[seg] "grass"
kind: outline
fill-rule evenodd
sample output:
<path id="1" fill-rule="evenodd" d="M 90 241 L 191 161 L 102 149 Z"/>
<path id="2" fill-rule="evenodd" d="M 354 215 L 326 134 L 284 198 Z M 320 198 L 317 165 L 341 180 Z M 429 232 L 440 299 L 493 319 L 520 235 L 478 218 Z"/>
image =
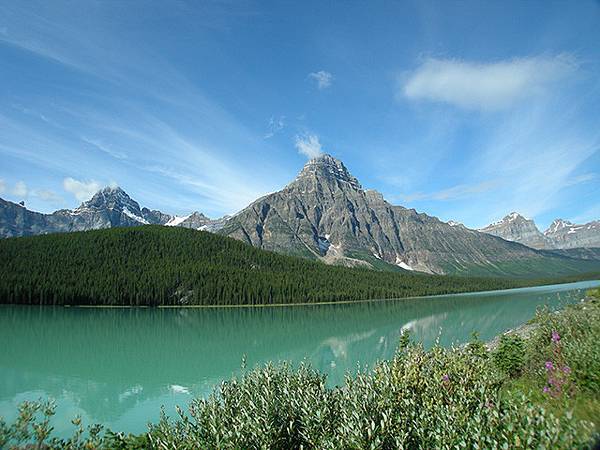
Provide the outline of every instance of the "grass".
<path id="1" fill-rule="evenodd" d="M 430 351 L 411 341 L 405 333 L 393 358 L 378 364 L 374 369 L 347 377 L 345 386 L 331 389 L 326 386 L 326 376 L 307 366 L 271 365 L 245 371 L 242 377 L 221 384 L 209 398 L 195 400 L 175 418 L 162 417 L 158 423 L 150 424 L 147 433 L 132 436 L 106 431 L 96 425 L 84 430 L 79 418 L 74 420 L 75 432 L 71 438 L 63 440 L 51 436 L 52 404 L 47 402 L 22 404 L 18 420 L 10 425 L 0 422 L 0 448 L 20 448 L 29 444 L 44 448 L 157 448 L 228 448 L 261 449 L 265 448 L 384 449 L 407 448 L 542 448 L 565 449 L 590 447 L 600 429 L 600 293 L 597 289 L 588 293 L 589 301 L 567 307 L 558 313 L 540 310 L 533 322 L 536 326 L 527 339 L 505 338 L 493 352 L 476 337 L 465 347 L 447 349 L 436 345 Z"/>

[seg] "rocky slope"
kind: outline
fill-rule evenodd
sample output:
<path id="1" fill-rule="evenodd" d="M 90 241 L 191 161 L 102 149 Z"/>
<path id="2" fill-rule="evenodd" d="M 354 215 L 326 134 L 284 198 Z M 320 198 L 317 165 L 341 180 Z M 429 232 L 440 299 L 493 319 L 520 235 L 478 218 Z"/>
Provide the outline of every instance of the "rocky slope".
<path id="1" fill-rule="evenodd" d="M 544 233 L 544 235 L 552 244 L 552 248 L 563 249 L 567 249 L 584 247 L 591 248 L 596 248 L 600 247 L 600 221 L 594 221 L 584 224 L 576 224 L 560 219 L 556 219 Z"/>
<path id="2" fill-rule="evenodd" d="M 518 242 L 533 248 L 540 249 L 545 249 L 552 248 L 548 239 L 538 229 L 533 220 L 524 217 L 516 212 L 512 212 L 506 216 L 500 221 L 489 225 L 479 231 L 497 236 L 509 241 Z"/>
<path id="3" fill-rule="evenodd" d="M 51 214 L 44 214 L 28 210 L 22 205 L 0 199 L 0 237 L 11 237 L 108 228 L 133 226 L 145 224 L 152 224 L 167 225 L 172 224 L 177 218 L 157 210 L 143 208 L 124 191 L 120 188 L 107 187 L 96 193 L 90 200 L 83 203 L 77 208 L 72 210 L 65 209 L 57 211 Z M 194 213 L 175 225 L 199 229 L 203 227 L 217 229 L 221 221 L 214 221 L 199 213 Z"/>
<path id="4" fill-rule="evenodd" d="M 595 221 L 579 225 L 560 219 L 556 219 L 545 232 L 541 233 L 533 221 L 513 212 L 501 220 L 482 229 L 480 231 L 494 235 L 510 241 L 518 242 L 533 248 L 550 250 L 557 249 L 590 248 L 600 248 L 600 221 Z"/>
<path id="5" fill-rule="evenodd" d="M 389 204 L 379 192 L 363 189 L 359 182 L 347 169 L 342 162 L 328 155 L 324 155 L 308 162 L 294 181 L 280 191 L 261 198 L 231 218 L 220 232 L 260 248 L 323 260 L 327 262 L 376 267 L 393 265 L 408 270 L 415 270 L 432 273 L 466 273 L 477 267 L 484 273 L 500 273 L 506 267 L 521 263 L 525 265 L 532 261 L 541 262 L 545 257 L 528 247 L 454 224 L 449 224 L 411 209 Z"/>
<path id="6" fill-rule="evenodd" d="M 48 215 L 34 212 L 20 205 L 0 199 L 0 237 L 9 237 L 151 224 L 184 227 L 221 233 L 263 249 L 321 260 L 328 263 L 384 269 L 416 271 L 445 274 L 532 276 L 560 275 L 595 270 L 598 260 L 595 255 L 587 253 L 581 257 L 580 252 L 543 252 L 487 233 L 496 233 L 505 238 L 524 242 L 541 248 L 547 240 L 571 239 L 574 234 L 580 236 L 577 242 L 588 244 L 595 242 L 586 233 L 596 231 L 597 222 L 584 230 L 565 222 L 557 223 L 543 236 L 532 222 L 515 214 L 508 216 L 506 230 L 500 226 L 482 233 L 455 222 L 446 223 L 412 209 L 391 205 L 377 191 L 365 190 L 342 162 L 326 154 L 308 162 L 297 177 L 281 191 L 262 197 L 234 216 L 213 220 L 198 212 L 185 216 L 171 216 L 160 211 L 143 208 L 120 188 L 105 188 L 74 210 L 60 210 Z"/>

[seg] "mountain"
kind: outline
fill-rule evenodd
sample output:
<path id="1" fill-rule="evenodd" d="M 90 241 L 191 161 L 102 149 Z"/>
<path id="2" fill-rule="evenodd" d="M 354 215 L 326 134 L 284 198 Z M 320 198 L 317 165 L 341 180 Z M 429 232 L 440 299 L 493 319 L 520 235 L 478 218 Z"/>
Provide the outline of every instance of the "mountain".
<path id="1" fill-rule="evenodd" d="M 321 260 L 329 263 L 387 269 L 393 268 L 441 274 L 462 273 L 485 275 L 527 275 L 576 271 L 579 260 L 562 256 L 544 255 L 528 247 L 455 224 L 448 224 L 428 215 L 388 203 L 379 192 L 364 189 L 342 162 L 329 155 L 323 155 L 308 162 L 296 178 L 280 191 L 262 197 L 231 218 L 219 232 L 263 249 Z"/>
<path id="2" fill-rule="evenodd" d="M 9 303 L 67 305 L 191 305 L 273 304 L 405 297 L 417 295 L 441 294 L 509 288 L 562 280 L 522 280 L 439 276 L 405 272 L 399 273 L 326 265 L 319 262 L 264 251 L 220 235 L 178 227 L 148 225 L 107 229 L 0 240 L 0 304 Z"/>
<path id="3" fill-rule="evenodd" d="M 556 219 L 544 233 L 540 232 L 534 222 L 513 211 L 501 220 L 484 228 L 479 231 L 497 236 L 510 241 L 518 242 L 533 248 L 550 250 L 582 248 L 600 248 L 600 221 L 594 221 L 581 225 L 577 225 L 561 219 Z"/>
<path id="4" fill-rule="evenodd" d="M 600 221 L 594 221 L 584 224 L 579 225 L 560 219 L 556 219 L 544 233 L 544 236 L 549 239 L 552 244 L 552 248 L 563 249 L 568 249 L 581 247 L 600 248 Z"/>
<path id="5" fill-rule="evenodd" d="M 107 187 L 97 192 L 89 201 L 84 202 L 77 208 L 72 210 L 62 209 L 50 214 L 44 214 L 28 210 L 22 205 L 0 199 L 0 237 L 10 237 L 101 229 L 106 228 L 135 226 L 144 224 L 175 225 L 198 229 L 203 228 L 218 229 L 222 223 L 222 219 L 212 220 L 201 214 L 196 212 L 178 222 L 178 218 L 164 213 L 160 211 L 143 208 L 124 191 L 118 187 Z"/>
<path id="6" fill-rule="evenodd" d="M 262 249 L 319 260 L 332 264 L 400 271 L 417 271 L 435 274 L 460 274 L 488 276 L 525 276 L 534 277 L 566 275 L 594 269 L 597 260 L 592 252 L 580 257 L 578 252 L 545 253 L 503 238 L 546 248 L 544 242 L 557 242 L 578 236 L 577 244 L 593 244 L 598 222 L 589 224 L 584 227 L 558 221 L 544 234 L 539 233 L 533 222 L 513 213 L 485 233 L 469 229 L 457 222 L 443 222 L 426 214 L 388 203 L 378 191 L 364 189 L 341 161 L 329 155 L 323 155 L 308 162 L 292 182 L 279 191 L 260 198 L 234 216 L 213 220 L 198 211 L 186 216 L 173 216 L 160 211 L 143 208 L 119 187 L 107 187 L 73 210 L 63 209 L 50 214 L 42 214 L 28 210 L 22 205 L 0 199 L 0 237 L 10 237 L 145 225 L 164 225 L 216 232 L 232 237 Z"/>
<path id="7" fill-rule="evenodd" d="M 546 249 L 551 248 L 550 241 L 538 229 L 533 220 L 524 217 L 516 212 L 512 212 L 506 216 L 500 221 L 489 225 L 479 231 L 500 237 L 506 240 L 520 243 L 536 249 Z"/>
<path id="8" fill-rule="evenodd" d="M 225 223 L 229 218 L 229 216 L 224 216 L 219 219 L 211 219 L 197 211 L 187 216 L 176 216 L 170 219 L 165 225 L 168 226 L 177 226 L 185 228 L 189 228 L 198 230 L 215 232 L 223 227 Z"/>

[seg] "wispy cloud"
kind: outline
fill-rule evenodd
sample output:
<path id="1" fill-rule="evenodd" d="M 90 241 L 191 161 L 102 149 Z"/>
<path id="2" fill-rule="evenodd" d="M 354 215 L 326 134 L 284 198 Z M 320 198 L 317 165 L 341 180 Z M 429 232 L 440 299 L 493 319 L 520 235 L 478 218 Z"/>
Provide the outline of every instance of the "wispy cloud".
<path id="1" fill-rule="evenodd" d="M 426 60 L 414 71 L 400 81 L 400 90 L 398 98 L 404 97 L 413 100 L 425 100 L 450 104 L 462 108 L 480 110 L 498 110 L 507 108 L 528 97 L 548 92 L 549 85 L 575 71 L 577 64 L 571 56 L 562 54 L 554 57 L 543 56 L 520 58 L 488 63 L 474 62 L 455 59 L 442 59 L 430 58 Z"/>
<path id="2" fill-rule="evenodd" d="M 596 203 L 575 216 L 570 217 L 568 220 L 573 223 L 577 224 L 588 223 L 588 222 L 600 220 L 600 203 Z"/>
<path id="3" fill-rule="evenodd" d="M 28 196 L 29 190 L 25 182 L 21 181 L 18 181 L 12 189 L 12 194 L 18 197 L 24 198 Z"/>
<path id="4" fill-rule="evenodd" d="M 277 117 L 270 117 L 268 124 L 268 132 L 264 135 L 264 139 L 269 139 L 279 132 L 284 129 L 285 125 L 285 116 L 281 116 Z"/>
<path id="5" fill-rule="evenodd" d="M 2 179 L 0 179 L 0 195 L 4 194 L 5 193 L 7 188 L 6 186 L 6 182 Z"/>
<path id="6" fill-rule="evenodd" d="M 28 104 L 16 114 L 14 108 L 5 115 L 0 105 L 0 121 L 10 126 L 0 142 L 0 154 L 36 165 L 62 180 L 66 175 L 76 180 L 107 180 L 114 176 L 130 187 L 145 185 L 138 200 L 157 202 L 151 206 L 182 213 L 192 208 L 212 214 L 233 213 L 258 196 L 273 190 L 281 181 L 276 173 L 270 177 L 264 175 L 273 172 L 272 162 L 254 157 L 257 153 L 270 151 L 269 145 L 259 138 L 280 132 L 285 125 L 283 116 L 272 118 L 267 135 L 251 129 L 208 96 L 200 85 L 188 79 L 187 73 L 142 40 L 127 38 L 129 31 L 106 20 L 76 21 L 75 17 L 91 15 L 87 8 L 97 9 L 95 16 L 105 18 L 114 12 L 112 8 L 99 3 L 82 8 L 67 4 L 45 9 L 42 15 L 29 4 L 0 4 L 0 15 L 4 17 L 8 29 L 0 37 L 0 42 L 62 66 L 93 89 L 69 87 L 69 94 L 35 99 L 40 104 L 16 97 L 15 105 Z M 80 200 L 90 193 L 78 188 L 73 194 Z M 102 155 L 108 155 L 118 161 L 108 162 Z"/>
<path id="7" fill-rule="evenodd" d="M 98 182 L 94 180 L 84 181 L 77 180 L 73 178 L 69 177 L 63 180 L 63 186 L 64 190 L 74 195 L 77 200 L 81 202 L 89 200 L 94 194 L 102 188 L 102 185 Z"/>
<path id="8" fill-rule="evenodd" d="M 30 193 L 34 196 L 46 202 L 54 203 L 54 204 L 63 202 L 63 198 L 53 191 L 45 189 L 39 190 L 34 190 Z"/>
<path id="9" fill-rule="evenodd" d="M 127 159 L 127 154 L 113 149 L 110 145 L 104 144 L 101 140 L 88 138 L 86 137 L 81 137 L 82 141 L 90 145 L 114 158 L 119 159 Z"/>
<path id="10" fill-rule="evenodd" d="M 500 182 L 498 181 L 485 181 L 477 184 L 462 184 L 434 192 L 428 193 L 417 193 L 401 196 L 402 199 L 407 202 L 412 202 L 418 200 L 425 200 L 448 201 L 469 198 L 489 191 L 499 186 Z"/>
<path id="11" fill-rule="evenodd" d="M 322 90 L 331 86 L 333 79 L 333 75 L 329 72 L 321 70 L 317 72 L 311 72 L 308 76 L 317 83 L 318 90 Z"/>
<path id="12" fill-rule="evenodd" d="M 586 183 L 594 180 L 597 179 L 597 174 L 593 173 L 587 173 L 579 175 L 578 175 L 571 178 L 565 181 L 565 186 L 574 186 L 582 183 Z"/>
<path id="13" fill-rule="evenodd" d="M 318 136 L 313 134 L 307 134 L 303 135 L 297 135 L 295 138 L 295 146 L 300 154 L 304 155 L 310 159 L 316 158 L 322 154 L 321 145 Z"/>
<path id="14" fill-rule="evenodd" d="M 560 193 L 568 186 L 589 181 L 593 178 L 591 174 L 576 175 L 587 159 L 600 150 L 600 131 L 581 129 L 576 113 L 577 105 L 569 107 L 559 103 L 550 108 L 543 104 L 536 104 L 510 112 L 510 117 L 495 127 L 484 142 L 473 164 L 480 176 L 496 177 L 507 181 L 500 197 L 494 203 L 497 216 L 508 211 L 516 210 L 530 217 L 534 217 L 560 205 Z M 555 114 L 559 109 L 562 114 Z"/>

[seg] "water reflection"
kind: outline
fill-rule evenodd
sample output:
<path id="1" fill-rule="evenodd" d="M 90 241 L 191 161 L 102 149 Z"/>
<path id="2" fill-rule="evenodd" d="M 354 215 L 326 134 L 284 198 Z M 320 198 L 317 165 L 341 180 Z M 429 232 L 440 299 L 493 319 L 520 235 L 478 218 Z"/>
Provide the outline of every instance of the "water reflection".
<path id="1" fill-rule="evenodd" d="M 414 337 L 430 347 L 437 338 L 443 346 L 467 341 L 472 331 L 480 331 L 482 339 L 487 339 L 530 318 L 540 304 L 556 306 L 582 298 L 582 289 L 594 283 L 580 283 L 569 286 L 538 288 L 500 293 L 450 296 L 437 298 L 301 307 L 234 309 L 109 309 L 0 307 L 0 338 L 4 344 L 0 350 L 0 414 L 12 419 L 17 402 L 41 396 L 53 396 L 59 404 L 57 431 L 70 429 L 69 420 L 79 413 L 87 420 L 100 422 L 119 430 L 142 431 L 147 420 L 156 420 L 162 403 L 171 413 L 175 404 L 185 404 L 194 395 L 206 395 L 223 379 L 239 374 L 242 358 L 246 355 L 248 366 L 282 360 L 300 361 L 306 359 L 319 369 L 328 373 L 330 385 L 341 384 L 346 371 L 355 371 L 358 364 L 368 365 L 392 355 L 403 329 L 410 329 Z"/>

